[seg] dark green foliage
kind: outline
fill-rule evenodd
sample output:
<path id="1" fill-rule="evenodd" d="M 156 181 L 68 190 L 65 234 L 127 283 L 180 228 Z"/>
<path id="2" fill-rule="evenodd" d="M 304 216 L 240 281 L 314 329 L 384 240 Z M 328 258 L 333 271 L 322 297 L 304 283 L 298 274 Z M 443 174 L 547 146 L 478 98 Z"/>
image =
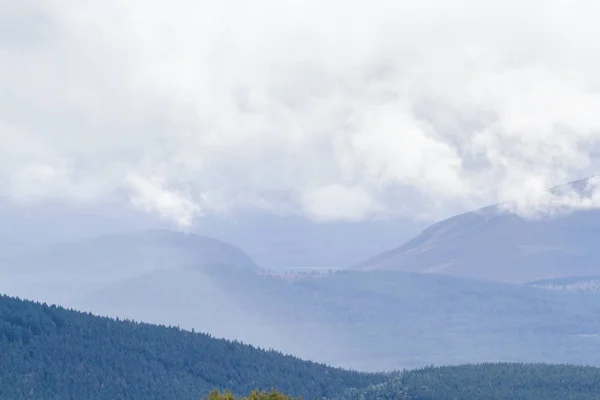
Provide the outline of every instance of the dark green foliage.
<path id="1" fill-rule="evenodd" d="M 541 400 L 567 400 L 600 399 L 600 368 L 559 365 L 533 364 L 482 364 L 456 367 L 432 367 L 406 372 L 403 376 L 402 383 L 405 387 L 406 399 L 414 400 L 495 399 L 505 399 L 518 400 L 522 399 Z"/>
<path id="2" fill-rule="evenodd" d="M 373 385 L 366 389 L 350 389 L 339 399 L 354 400 L 450 400 L 477 399 L 510 400 L 585 400 L 600 399 L 600 369 L 591 367 L 538 364 L 510 364 L 497 363 L 491 364 L 468 365 L 449 367 L 430 367 L 393 374 L 387 382 Z"/>
<path id="3" fill-rule="evenodd" d="M 402 379 L 402 374 L 399 373 L 389 374 L 389 378 L 384 382 L 371 385 L 369 387 L 362 389 L 351 388 L 347 390 L 342 394 L 334 399 L 337 400 L 402 400 L 406 399 L 406 393 L 403 386 Z"/>
<path id="4" fill-rule="evenodd" d="M 332 397 L 350 387 L 362 388 L 385 381 L 385 374 L 367 374 L 342 370 L 302 360 L 273 351 L 264 351 L 241 343 L 212 338 L 208 335 L 193 333 L 176 328 L 114 320 L 52 306 L 0 296 L 0 399 L 189 399 L 200 399 L 214 388 L 231 390 L 237 395 L 247 394 L 255 389 L 266 390 L 274 388 L 292 396 L 301 396 L 305 399 Z"/>

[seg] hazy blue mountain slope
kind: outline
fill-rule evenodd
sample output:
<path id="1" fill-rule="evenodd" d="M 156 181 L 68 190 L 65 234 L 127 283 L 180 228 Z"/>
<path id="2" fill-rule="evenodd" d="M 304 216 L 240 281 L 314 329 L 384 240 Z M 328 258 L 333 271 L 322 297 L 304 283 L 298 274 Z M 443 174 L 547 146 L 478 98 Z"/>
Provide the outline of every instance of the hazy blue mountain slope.
<path id="1" fill-rule="evenodd" d="M 173 323 L 227 337 L 236 337 L 253 344 L 268 346 L 306 358 L 350 368 L 372 370 L 408 368 L 428 365 L 494 361 L 564 362 L 600 365 L 600 296 L 549 291 L 527 287 L 438 276 L 387 271 L 347 272 L 319 278 L 306 278 L 292 281 L 216 267 L 211 271 L 186 268 L 176 271 L 166 271 L 108 286 L 73 305 L 98 313 L 139 319 L 157 323 Z"/>
<path id="2" fill-rule="evenodd" d="M 435 273 L 461 277 L 516 283 L 522 283 L 534 280 L 600 274 L 600 211 L 580 211 L 547 219 L 524 219 L 516 215 L 499 211 L 497 207 L 488 207 L 481 210 L 460 215 L 440 222 L 427 229 L 414 239 L 397 248 L 366 260 L 352 267 L 361 270 L 394 270 L 425 273 Z"/>
<path id="3" fill-rule="evenodd" d="M 141 275 L 152 271 L 174 268 L 192 263 L 198 266 L 207 266 L 215 264 L 223 264 L 242 269 L 254 269 L 258 268 L 252 259 L 237 247 L 217 240 L 197 235 L 164 230 L 148 231 L 99 236 L 74 242 L 62 243 L 35 248 L 14 256 L 4 258 L 0 267 L 0 290 L 10 294 L 20 295 L 37 300 L 63 302 L 78 295 L 82 295 L 109 283 Z"/>
<path id="4" fill-rule="evenodd" d="M 316 222 L 301 216 L 274 215 L 267 211 L 233 211 L 224 215 L 207 214 L 198 219 L 190 230 L 198 235 L 215 238 L 240 247 L 262 267 L 272 269 L 287 267 L 318 268 L 345 267 L 351 263 L 392 247 L 401 242 L 410 239 L 427 225 L 425 221 L 414 221 L 409 218 L 353 222 Z M 173 224 L 117 201 L 86 206 L 60 203 L 47 200 L 29 204 L 19 204 L 0 196 L 0 236 L 10 237 L 28 245 L 35 246 L 78 241 L 102 235 L 173 227 Z"/>
<path id="5" fill-rule="evenodd" d="M 562 362 L 598 365 L 599 354 L 595 349 L 600 339 L 600 325 L 594 316 L 600 311 L 599 296 L 548 292 L 522 287 L 416 274 L 370 272 L 341 274 L 330 279 L 314 280 L 313 293 L 326 297 L 319 305 L 334 304 L 330 316 L 338 329 L 352 331 L 347 362 L 366 361 L 390 368 L 411 367 L 432 364 L 450 364 L 492 361 L 529 361 Z"/>
<path id="6" fill-rule="evenodd" d="M 134 278 L 111 284 L 67 304 L 73 307 L 103 315 L 134 319 L 152 323 L 176 325 L 185 328 L 208 332 L 212 335 L 241 341 L 266 348 L 273 348 L 309 359 L 324 361 L 334 360 L 348 348 L 344 343 L 344 334 L 328 323 L 329 314 L 317 312 L 312 305 L 311 294 L 306 292 L 300 287 L 282 280 L 258 275 L 252 270 L 238 270 L 222 265 L 216 265 L 210 268 L 187 267 L 153 272 Z"/>

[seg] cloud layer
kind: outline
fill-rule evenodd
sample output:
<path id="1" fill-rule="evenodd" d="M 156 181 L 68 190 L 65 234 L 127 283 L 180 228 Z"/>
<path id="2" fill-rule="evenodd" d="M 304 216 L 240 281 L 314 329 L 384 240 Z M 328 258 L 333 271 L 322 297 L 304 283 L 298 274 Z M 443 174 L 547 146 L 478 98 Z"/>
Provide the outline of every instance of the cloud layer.
<path id="1" fill-rule="evenodd" d="M 596 172 L 600 134 L 600 49 L 594 42 L 600 31 L 595 20 L 600 4 L 592 1 L 482 1 L 470 0 L 403 2 L 383 0 L 345 2 L 339 1 L 225 0 L 212 4 L 188 1 L 122 1 L 0 0 L 0 193 L 19 201 L 60 200 L 71 202 L 96 202 L 119 195 L 141 209 L 186 226 L 203 214 L 257 208 L 279 213 L 299 213 L 317 220 L 357 220 L 395 215 L 435 218 L 491 202 L 510 201 L 515 211 L 531 216 L 541 202 L 580 207 L 596 207 L 598 195 L 583 201 L 568 195 L 548 197 L 544 188 Z"/>

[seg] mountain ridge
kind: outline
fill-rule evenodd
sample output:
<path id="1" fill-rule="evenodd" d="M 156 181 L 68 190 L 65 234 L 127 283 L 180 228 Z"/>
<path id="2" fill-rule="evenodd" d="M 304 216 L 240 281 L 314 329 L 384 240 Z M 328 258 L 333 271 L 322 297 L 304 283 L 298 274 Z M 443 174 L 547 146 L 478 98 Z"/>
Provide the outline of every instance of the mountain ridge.
<path id="1" fill-rule="evenodd" d="M 524 283 L 529 281 L 600 274 L 600 267 L 596 261 L 600 259 L 596 244 L 600 239 L 600 211 L 596 209 L 572 210 L 568 213 L 560 213 L 547 218 L 523 218 L 504 209 L 500 203 L 451 217 L 432 225 L 404 244 L 350 266 L 351 270 L 393 269 L 410 272 L 447 274 L 453 276 L 513 283 Z M 599 177 L 595 176 L 556 187 L 552 191 L 575 190 L 583 196 L 591 195 L 588 190 Z"/>
<path id="2" fill-rule="evenodd" d="M 237 247 L 219 240 L 194 234 L 167 230 L 145 230 L 136 232 L 107 234 L 95 237 L 25 249 L 28 251 L 5 254 L 0 265 L 0 290 L 15 295 L 24 295 L 28 298 L 62 304 L 90 290 L 97 289 L 109 283 L 138 276 L 152 271 L 175 268 L 190 264 L 206 268 L 220 264 L 242 269 L 258 271 L 259 267 L 244 251 Z M 57 291 L 52 285 L 59 285 L 63 288 Z"/>

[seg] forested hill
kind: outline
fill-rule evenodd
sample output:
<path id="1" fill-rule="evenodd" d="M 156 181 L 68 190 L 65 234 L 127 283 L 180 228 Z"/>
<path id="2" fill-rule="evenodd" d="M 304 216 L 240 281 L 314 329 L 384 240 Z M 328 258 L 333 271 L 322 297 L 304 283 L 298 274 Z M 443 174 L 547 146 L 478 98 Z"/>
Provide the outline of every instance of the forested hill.
<path id="1" fill-rule="evenodd" d="M 427 368 L 390 374 L 367 374 L 338 369 L 238 343 L 173 328 L 111 319 L 0 295 L 0 399 L 128 399 L 148 399 L 201 400 L 213 389 L 230 390 L 238 396 L 245 396 L 254 389 L 265 390 L 276 389 L 294 398 L 340 400 L 439 400 L 450 399 L 577 400 L 600 399 L 600 368 L 537 364 L 488 364 Z M 285 396 L 252 394 L 245 399 L 291 399 Z M 231 400 L 234 396 L 213 394 L 212 399 Z"/>
<path id="2" fill-rule="evenodd" d="M 481 364 L 450 367 L 426 368 L 405 373 L 402 382 L 407 399 L 418 400 L 434 399 L 438 400 L 463 399 L 500 399 L 523 400 L 600 400 L 600 368 L 563 365 L 531 364 Z"/>
<path id="3" fill-rule="evenodd" d="M 564 365 L 502 363 L 488 363 L 484 364 L 437 367 L 430 367 L 394 374 L 384 383 L 373 385 L 366 389 L 349 389 L 343 396 L 344 400 L 453 400 L 462 399 L 527 400 L 600 400 L 600 368 Z"/>
<path id="4" fill-rule="evenodd" d="M 208 335 L 184 331 L 177 328 L 114 320 L 0 295 L 0 399 L 154 399 L 201 399 L 213 389 L 230 389 L 237 394 L 245 394 L 254 389 L 277 389 L 291 396 L 301 396 L 305 399 L 332 398 L 353 387 L 358 389 L 382 382 L 387 378 L 385 374 L 367 374 L 342 370 L 284 355 L 274 351 L 264 351 L 241 343 L 212 338 Z"/>

